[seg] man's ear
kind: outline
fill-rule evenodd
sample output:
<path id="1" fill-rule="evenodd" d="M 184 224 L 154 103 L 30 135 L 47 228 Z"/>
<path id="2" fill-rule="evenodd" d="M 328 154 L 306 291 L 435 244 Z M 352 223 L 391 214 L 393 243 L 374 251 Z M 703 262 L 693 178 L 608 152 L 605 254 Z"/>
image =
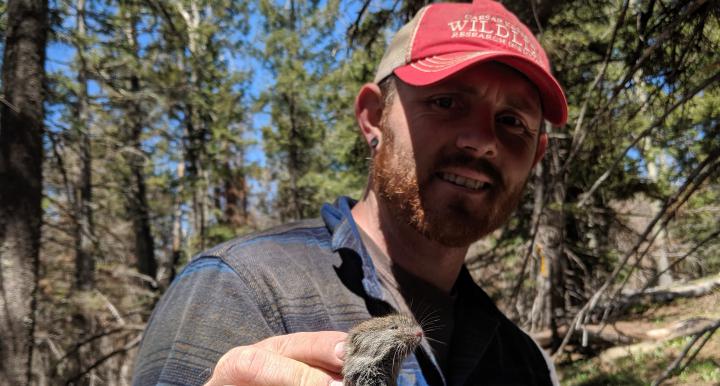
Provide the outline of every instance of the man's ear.
<path id="1" fill-rule="evenodd" d="M 377 84 L 371 83 L 366 83 L 360 90 L 355 100 L 355 113 L 358 124 L 362 134 L 369 146 L 374 150 L 378 143 L 382 143 L 382 133 L 380 129 L 380 124 L 383 112 L 383 97 L 380 89 Z M 375 142 L 375 146 L 371 145 Z"/>
<path id="2" fill-rule="evenodd" d="M 534 168 L 542 159 L 546 151 L 548 142 L 548 137 L 546 132 L 539 133 L 539 135 L 537 148 L 533 163 Z"/>

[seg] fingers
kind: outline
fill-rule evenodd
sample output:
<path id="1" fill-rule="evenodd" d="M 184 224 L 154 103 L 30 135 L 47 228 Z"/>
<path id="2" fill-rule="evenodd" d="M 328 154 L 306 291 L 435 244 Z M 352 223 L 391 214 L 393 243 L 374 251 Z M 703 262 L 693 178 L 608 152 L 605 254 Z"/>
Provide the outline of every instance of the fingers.
<path id="1" fill-rule="evenodd" d="M 272 337 L 252 345 L 236 347 L 225 354 L 218 362 L 206 386 L 235 385 L 260 386 L 289 385 L 294 386 L 324 385 L 341 385 L 342 358 L 344 354 L 344 341 L 346 333 L 331 331 L 299 333 Z"/>
<path id="2" fill-rule="evenodd" d="M 293 359 L 288 358 L 266 349 L 250 346 L 243 346 L 234 349 L 227 353 L 218 363 L 212 377 L 206 386 L 234 385 L 253 386 L 325 386 L 330 385 L 341 384 L 339 376 L 321 369 L 315 368 Z"/>
<path id="3" fill-rule="evenodd" d="M 307 364 L 311 366 L 321 368 L 335 373 L 339 373 L 343 364 L 342 359 L 344 355 L 344 341 L 347 335 L 346 333 L 335 331 L 323 331 L 321 332 L 305 332 L 271 337 L 255 344 L 253 346 L 271 351 L 281 355 Z"/>

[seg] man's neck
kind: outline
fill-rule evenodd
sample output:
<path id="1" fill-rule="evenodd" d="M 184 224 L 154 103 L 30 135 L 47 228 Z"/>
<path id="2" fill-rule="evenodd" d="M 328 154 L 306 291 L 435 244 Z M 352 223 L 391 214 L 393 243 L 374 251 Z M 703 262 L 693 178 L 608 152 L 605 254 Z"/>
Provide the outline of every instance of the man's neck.
<path id="1" fill-rule="evenodd" d="M 449 293 L 456 280 L 463 263 L 468 247 L 448 247 L 425 237 L 404 221 L 393 216 L 376 197 L 371 190 L 352 208 L 352 214 L 355 221 L 376 244 L 393 262 L 414 275 L 447 293 Z"/>

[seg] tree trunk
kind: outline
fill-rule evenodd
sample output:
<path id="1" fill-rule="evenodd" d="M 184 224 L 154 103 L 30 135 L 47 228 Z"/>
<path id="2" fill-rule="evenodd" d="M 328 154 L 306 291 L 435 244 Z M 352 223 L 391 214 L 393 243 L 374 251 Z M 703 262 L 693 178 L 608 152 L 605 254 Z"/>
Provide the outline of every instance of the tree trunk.
<path id="1" fill-rule="evenodd" d="M 657 284 L 661 286 L 668 286 L 672 284 L 674 280 L 672 275 L 672 271 L 669 268 L 670 265 L 668 257 L 668 237 L 666 229 L 664 227 L 659 230 L 658 240 L 659 238 L 658 248 L 651 255 L 655 262 L 655 269 L 659 276 Z M 646 158 L 647 171 L 649 180 L 656 184 L 659 180 L 659 167 L 655 164 L 656 160 L 651 157 Z M 651 213 L 657 213 L 663 204 L 658 200 L 651 201 Z M 662 164 L 663 154 L 661 153 L 657 158 L 657 162 Z M 647 147 L 650 147 L 649 139 L 645 140 Z"/>
<path id="2" fill-rule="evenodd" d="M 92 174 L 92 158 L 90 132 L 90 123 L 88 107 L 88 78 L 85 54 L 86 27 L 85 22 L 85 0 L 77 0 L 75 5 L 76 11 L 76 29 L 75 38 L 76 58 L 78 62 L 77 85 L 77 101 L 75 105 L 73 130 L 79 159 L 79 171 L 75 174 L 74 189 L 75 195 L 69 199 L 73 205 L 73 218 L 74 222 L 72 232 L 74 240 L 75 266 L 75 278 L 74 287 L 79 290 L 91 290 L 94 286 L 95 259 L 93 251 Z M 74 327 L 80 336 L 92 334 L 93 330 L 93 316 L 78 308 L 72 314 Z M 69 367 L 71 374 L 77 372 L 85 366 L 86 360 L 92 354 L 92 346 L 82 348 L 69 358 Z"/>
<path id="3" fill-rule="evenodd" d="M 225 200 L 224 217 L 224 222 L 236 228 L 247 224 L 247 185 L 244 176 L 242 172 L 238 173 L 231 167 L 230 163 L 226 160 L 223 166 L 226 174 L 223 191 Z"/>
<path id="4" fill-rule="evenodd" d="M 154 242 L 149 218 L 150 214 L 149 206 L 147 200 L 146 186 L 142 170 L 142 166 L 135 163 L 131 168 L 133 187 L 132 192 L 135 196 L 130 198 L 130 203 L 131 207 L 130 214 L 132 216 L 135 240 L 135 253 L 137 260 L 137 268 L 139 272 L 152 278 L 156 278 L 157 270 L 157 263 L 154 252 Z"/>
<path id="5" fill-rule="evenodd" d="M 125 127 L 125 135 L 126 145 L 132 149 L 128 156 L 129 172 L 129 191 L 125 201 L 128 213 L 132 220 L 135 244 L 134 249 L 137 271 L 156 280 L 158 265 L 154 251 L 154 241 L 150 221 L 150 211 L 148 203 L 144 175 L 144 158 L 141 146 L 141 137 L 144 125 L 143 119 L 145 115 L 137 99 L 140 89 L 140 78 L 133 74 L 130 78 L 130 89 L 132 97 L 128 102 L 127 108 L 130 118 Z M 134 60 L 139 61 L 137 38 L 136 16 L 131 15 L 129 24 L 126 28 L 126 35 Z"/>
<path id="6" fill-rule="evenodd" d="M 535 332 L 541 330 L 543 326 L 549 325 L 550 308 L 548 295 L 550 287 L 549 274 L 544 252 L 536 234 L 533 240 L 530 253 L 534 256 L 535 267 L 536 293 L 532 306 L 530 318 L 530 331 Z M 543 163 L 539 163 L 533 171 L 533 186 L 534 200 L 532 216 L 532 223 L 534 227 L 537 223 L 538 228 L 534 230 L 537 233 L 539 229 L 540 221 L 540 217 L 543 212 L 545 194 L 544 183 L 544 172 Z M 521 282 L 517 282 L 516 291 L 521 288 Z"/>
<path id="7" fill-rule="evenodd" d="M 193 219 L 192 226 L 197 235 L 199 249 L 204 249 L 207 236 L 206 217 L 205 211 L 207 206 L 206 193 L 207 187 L 202 179 L 204 175 L 204 159 L 207 134 L 207 128 L 202 121 L 202 113 L 201 108 L 196 102 L 202 88 L 201 81 L 201 76 L 204 69 L 200 67 L 198 58 L 202 57 L 204 47 L 199 40 L 199 31 L 201 19 L 200 8 L 196 0 L 191 0 L 187 9 L 179 1 L 174 4 L 185 22 L 187 49 L 189 56 L 181 52 L 182 59 L 179 66 L 189 77 L 186 85 L 187 93 L 183 103 L 184 126 L 186 131 L 185 152 L 185 160 L 187 168 L 187 175 L 192 197 Z"/>
<path id="8" fill-rule="evenodd" d="M 172 257 L 170 266 L 171 270 L 170 281 L 174 278 L 175 270 L 175 265 L 179 262 L 181 258 L 183 238 L 182 221 L 182 216 L 183 212 L 182 207 L 184 190 L 182 181 L 185 179 L 185 166 L 180 162 L 177 167 L 177 179 L 180 181 L 178 189 L 175 196 L 174 205 L 175 209 L 173 217 L 172 242 Z"/>
<path id="9" fill-rule="evenodd" d="M 178 182 L 178 188 L 174 195 L 173 204 L 174 209 L 172 227 L 172 241 L 170 254 L 163 263 L 158 274 L 158 282 L 160 287 L 164 289 L 168 287 L 176 275 L 176 267 L 182 257 L 183 230 L 182 229 L 182 216 L 183 212 L 182 208 L 184 191 L 185 165 L 181 162 L 177 164 L 177 174 L 176 178 Z"/>
<path id="10" fill-rule="evenodd" d="M 292 200 L 292 213 L 290 218 L 296 220 L 303 218 L 304 208 L 302 197 L 299 190 L 298 181 L 301 173 L 300 156 L 300 152 L 306 149 L 300 149 L 297 144 L 299 135 L 299 130 L 297 126 L 295 109 L 294 96 L 285 96 L 288 103 L 290 126 L 290 137 L 288 142 L 290 146 L 287 165 L 290 179 L 291 194 Z"/>
<path id="11" fill-rule="evenodd" d="M 551 140 L 545 163 L 543 167 L 547 172 L 545 180 L 549 182 L 543 189 L 549 197 L 546 198 L 547 205 L 541 215 L 538 230 L 536 251 L 540 260 L 538 279 L 538 292 L 534 308 L 540 310 L 540 315 L 535 318 L 537 322 L 532 326 L 537 329 L 551 328 L 554 348 L 560 343 L 560 338 L 557 332 L 557 323 L 558 313 L 566 309 L 564 275 L 566 267 L 566 258 L 564 250 L 565 222 L 563 207 L 566 195 L 565 188 L 566 182 L 560 172 L 559 147 L 555 140 Z"/>
<path id="12" fill-rule="evenodd" d="M 34 332 L 39 248 L 42 219 L 42 171 L 43 151 L 42 140 L 44 112 L 43 108 L 45 84 L 44 62 L 48 27 L 47 0 L 8 0 L 7 5 L 7 24 L 2 73 L 3 94 L 4 98 L 0 121 L 0 378 L 11 385 L 25 385 L 30 383 Z"/>
<path id="13" fill-rule="evenodd" d="M 73 232 L 75 240 L 75 287 L 82 290 L 92 289 L 94 282 L 95 261 L 92 236 L 94 231 L 92 207 L 92 158 L 90 134 L 90 122 L 88 113 L 87 72 L 85 60 L 85 18 L 84 14 L 85 6 L 85 0 L 78 0 L 76 5 L 77 13 L 76 23 L 77 35 L 76 51 L 79 62 L 78 77 L 78 90 L 76 110 L 76 131 L 78 135 L 77 140 L 80 157 L 80 170 L 76 186 L 77 193 L 73 201 L 75 205 L 75 228 Z"/>

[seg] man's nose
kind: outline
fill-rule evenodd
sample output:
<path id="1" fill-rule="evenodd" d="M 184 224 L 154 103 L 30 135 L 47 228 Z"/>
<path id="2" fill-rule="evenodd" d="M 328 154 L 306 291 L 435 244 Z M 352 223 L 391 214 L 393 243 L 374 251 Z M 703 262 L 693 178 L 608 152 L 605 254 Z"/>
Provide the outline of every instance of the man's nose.
<path id="1" fill-rule="evenodd" d="M 475 157 L 482 158 L 495 158 L 497 154 L 498 139 L 496 135 L 494 118 L 486 116 L 488 114 L 483 114 L 475 119 L 462 126 L 457 133 L 456 146 L 461 150 Z"/>

